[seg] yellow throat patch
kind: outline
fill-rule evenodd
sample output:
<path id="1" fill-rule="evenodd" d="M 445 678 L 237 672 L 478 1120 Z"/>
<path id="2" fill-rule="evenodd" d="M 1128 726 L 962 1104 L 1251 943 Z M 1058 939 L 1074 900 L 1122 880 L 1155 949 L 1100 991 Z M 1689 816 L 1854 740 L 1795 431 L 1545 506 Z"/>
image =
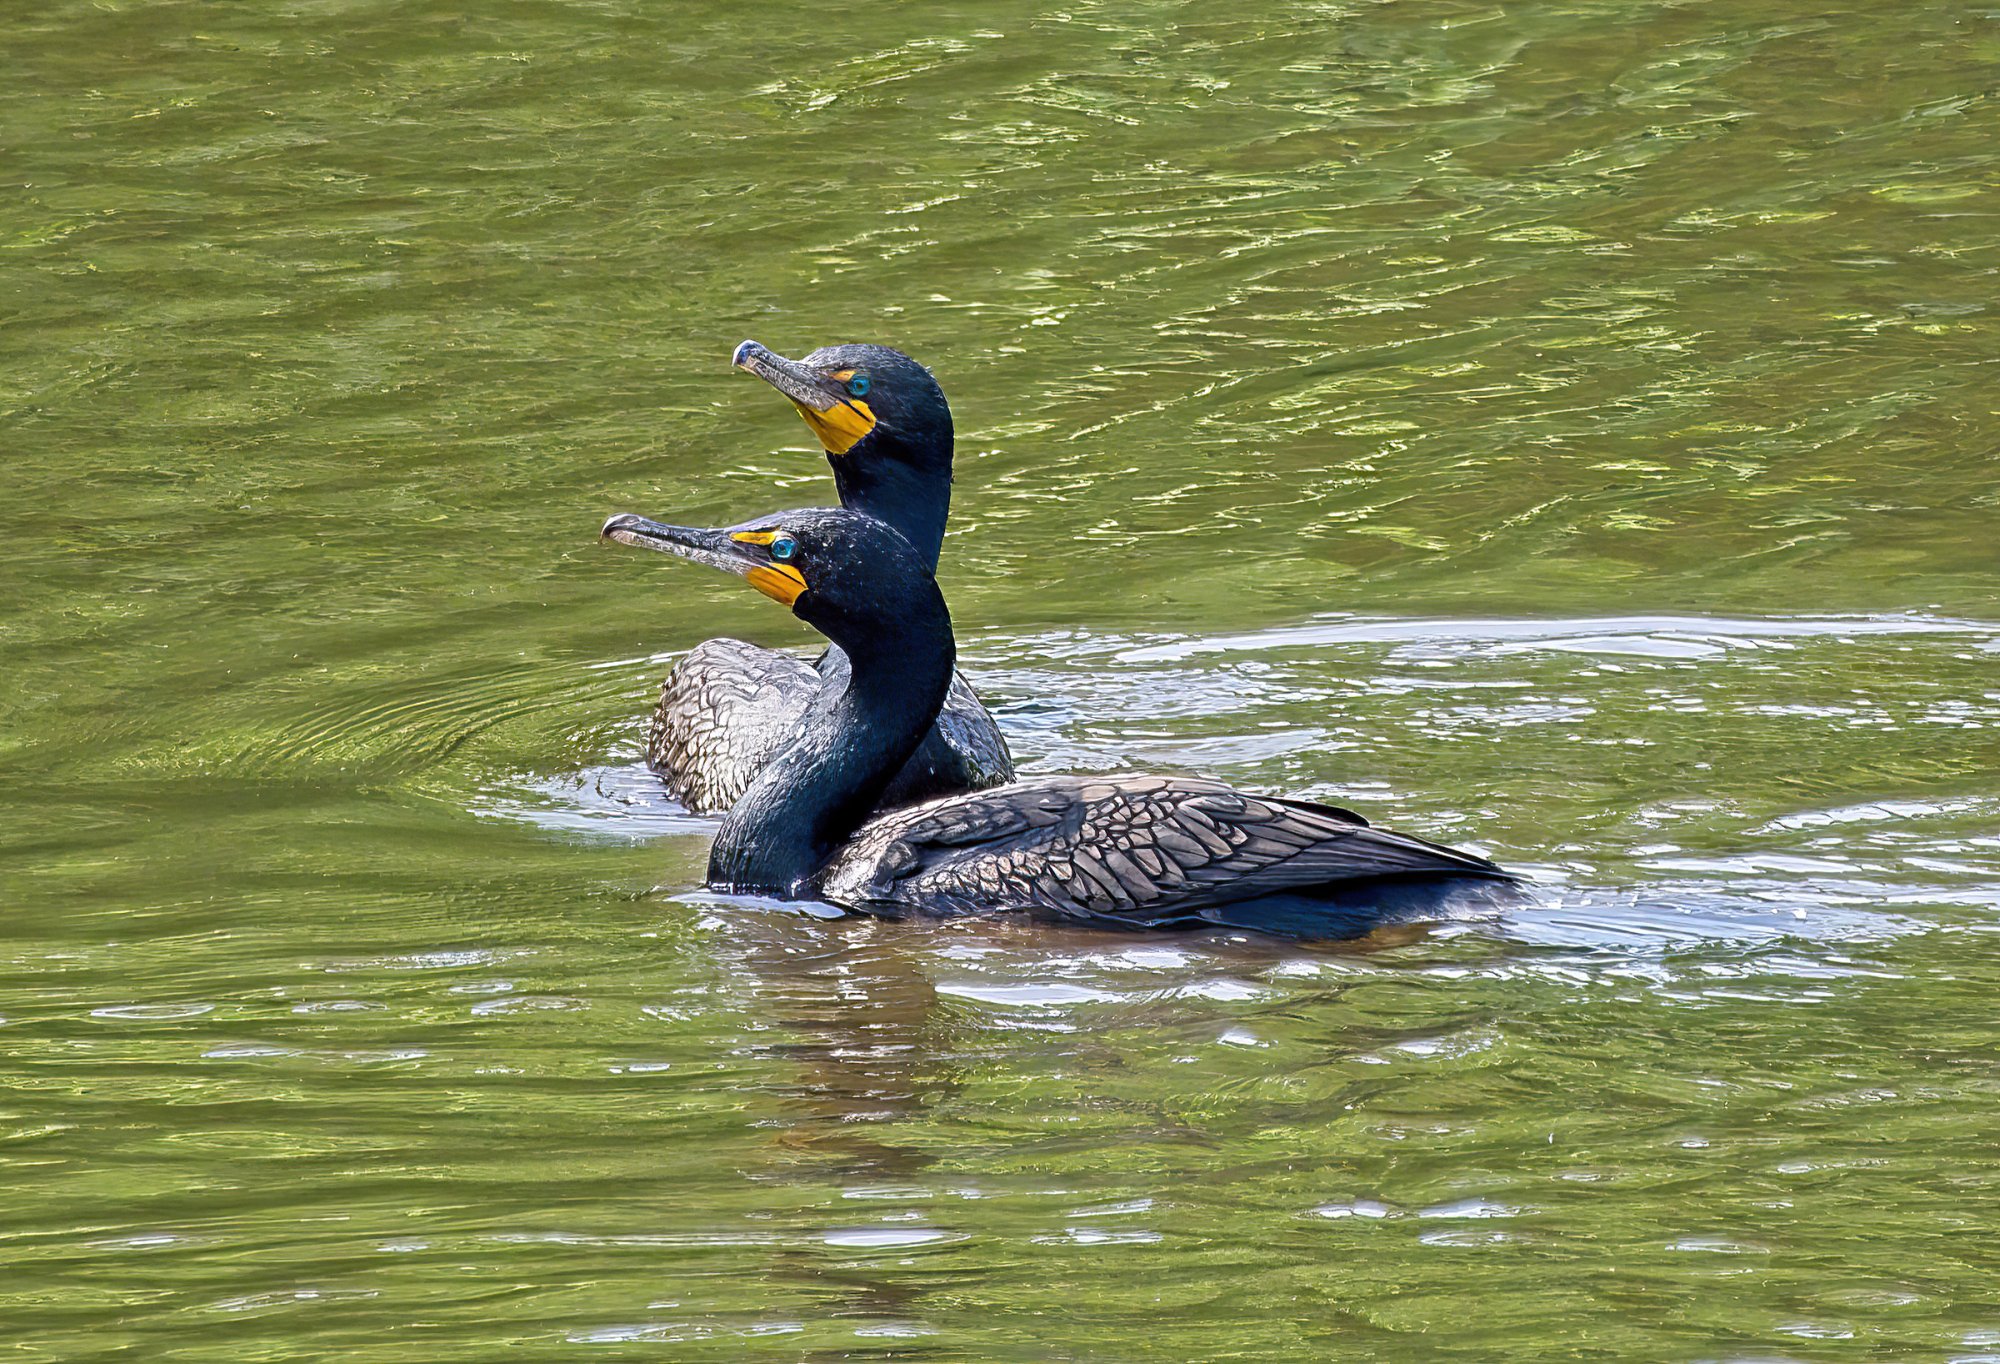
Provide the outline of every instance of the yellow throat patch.
<path id="1" fill-rule="evenodd" d="M 802 417 L 830 454 L 844 454 L 876 428 L 876 418 L 868 404 L 859 398 L 844 398 L 826 411 L 818 411 L 804 404 L 795 404 Z M 852 376 L 853 371 L 844 371 L 831 376 L 843 383 Z"/>
<path id="2" fill-rule="evenodd" d="M 780 565 L 760 566 L 750 568 L 745 575 L 747 580 L 761 592 L 789 607 L 808 589 L 803 577 L 796 569 Z"/>

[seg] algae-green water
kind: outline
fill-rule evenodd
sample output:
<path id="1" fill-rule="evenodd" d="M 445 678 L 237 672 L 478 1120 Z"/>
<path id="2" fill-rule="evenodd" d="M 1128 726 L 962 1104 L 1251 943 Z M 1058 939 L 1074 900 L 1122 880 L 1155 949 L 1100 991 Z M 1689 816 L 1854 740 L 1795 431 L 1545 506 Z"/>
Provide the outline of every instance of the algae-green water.
<path id="1" fill-rule="evenodd" d="M 873 5 L 51 2 L 0 20 L 0 1340 L 18 1361 L 1567 1359 L 1880 1361 L 2000 1359 L 2000 1024 L 2000 9 L 1973 4 L 992 1 Z M 966 668 L 998 712 L 1024 772 L 1174 769 L 1351 804 L 1379 822 L 1482 849 L 1538 879 L 1537 904 L 1338 950 L 1264 941 L 839 921 L 700 892 L 708 824 L 676 814 L 637 763 L 647 707 L 671 658 L 711 634 L 811 649 L 806 629 L 734 581 L 595 541 L 614 510 L 713 524 L 831 498 L 823 457 L 783 400 L 727 363 L 745 336 L 792 355 L 841 339 L 894 343 L 936 369 L 959 418 L 957 495 L 943 569 Z"/>

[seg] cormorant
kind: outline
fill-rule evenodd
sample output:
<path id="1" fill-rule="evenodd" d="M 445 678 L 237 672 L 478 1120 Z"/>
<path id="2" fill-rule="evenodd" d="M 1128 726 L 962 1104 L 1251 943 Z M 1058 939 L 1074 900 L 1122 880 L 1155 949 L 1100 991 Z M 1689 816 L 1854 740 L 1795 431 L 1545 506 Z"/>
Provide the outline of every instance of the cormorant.
<path id="1" fill-rule="evenodd" d="M 711 849 L 708 883 L 719 890 L 813 899 L 880 917 L 949 916 L 1015 911 L 1052 919 L 1129 928 L 1231 926 L 1311 939 L 1355 936 L 1387 921 L 1503 891 L 1520 879 L 1485 858 L 1375 827 L 1354 813 L 1322 804 L 1239 792 L 1213 781 L 1151 775 L 1039 777 L 874 814 L 882 790 L 924 736 L 952 682 L 955 651 L 949 614 L 922 552 L 886 524 L 849 510 L 810 509 L 773 514 L 722 531 L 679 527 L 624 513 L 607 520 L 601 534 L 624 543 L 667 552 L 741 575 L 845 650 L 850 672 L 823 680 L 789 747 L 763 769 L 725 819 Z"/>
<path id="2" fill-rule="evenodd" d="M 940 552 L 950 498 L 954 432 L 950 409 L 931 372 L 900 352 L 884 346 L 853 344 L 824 347 L 795 362 L 746 339 L 732 356 L 732 364 L 763 379 L 791 400 L 827 452 L 842 505 L 878 518 L 902 533 L 934 573 Z M 663 685 L 647 739 L 646 759 L 676 797 L 697 814 L 726 811 L 789 740 L 823 682 L 844 680 L 848 663 L 837 644 L 814 662 L 728 637 L 703 642 L 677 662 Z M 1013 780 L 1011 758 L 996 724 L 963 676 L 956 676 L 935 725 L 880 797 L 883 809 Z"/>

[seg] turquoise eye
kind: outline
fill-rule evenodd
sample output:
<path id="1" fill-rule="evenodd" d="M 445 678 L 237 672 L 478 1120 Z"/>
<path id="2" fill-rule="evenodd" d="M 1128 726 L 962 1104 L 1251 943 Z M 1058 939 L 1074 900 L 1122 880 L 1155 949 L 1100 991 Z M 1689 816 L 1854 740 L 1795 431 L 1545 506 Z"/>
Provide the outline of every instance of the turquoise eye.
<path id="1" fill-rule="evenodd" d="M 849 394 L 854 397 L 858 398 L 866 396 L 872 387 L 869 378 L 864 374 L 858 374 L 851 377 L 847 382 L 846 387 Z"/>
<path id="2" fill-rule="evenodd" d="M 773 559 L 779 561 L 786 561 L 791 559 L 796 552 L 797 546 L 796 540 L 787 535 L 780 535 L 773 540 L 770 546 L 770 552 Z"/>

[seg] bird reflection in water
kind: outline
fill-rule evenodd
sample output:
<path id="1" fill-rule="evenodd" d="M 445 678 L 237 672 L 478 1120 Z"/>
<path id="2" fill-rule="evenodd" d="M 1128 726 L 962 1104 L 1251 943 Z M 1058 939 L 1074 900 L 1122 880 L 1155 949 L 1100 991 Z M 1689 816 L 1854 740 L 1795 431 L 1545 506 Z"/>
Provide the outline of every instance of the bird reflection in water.
<path id="1" fill-rule="evenodd" d="M 772 1207 L 798 1208 L 802 1235 L 782 1237 L 768 1268 L 775 1282 L 794 1284 L 831 1318 L 922 1324 L 934 1294 L 953 1285 L 949 1244 L 964 1236 L 949 1212 L 964 1197 L 1046 1196 L 1046 1179 L 1023 1172 L 1019 1188 L 959 1174 L 957 1159 L 981 1151 L 936 1140 L 973 1075 L 1033 1068 L 1048 1055 L 1050 1027 L 1058 1027 L 1064 1070 L 1115 1075 L 1130 1068 L 1120 1043 L 1135 1030 L 1201 1047 L 1218 1022 L 1214 1002 L 1186 995 L 1177 985 L 1222 974 L 1258 980 L 1308 951 L 1313 957 L 1363 955 L 1422 943 L 1435 928 L 1427 922 L 1388 924 L 1363 938 L 1306 948 L 1260 935 L 1216 932 L 1145 941 L 1117 931 L 1060 927 L 1008 919 L 903 925 L 856 916 L 827 920 L 733 903 L 706 921 L 712 950 L 745 994 L 745 1003 L 781 1040 L 759 1044 L 758 1053 L 786 1060 L 788 1076 L 776 1086 L 787 1112 L 769 1126 L 769 1159 L 747 1174 L 773 1188 Z M 1164 1112 L 1146 1114 L 1132 1135 L 1150 1142 L 1208 1147 L 1216 1138 L 1195 1122 Z M 1073 998 L 1081 989 L 1104 997 L 1088 1031 L 1050 1017 L 1032 1001 Z M 1018 1004 L 999 1017 L 987 1005 L 939 989 L 975 975 Z M 1145 972 L 1144 987 L 1134 991 L 1129 952 L 1167 953 L 1175 964 Z M 1287 1010 L 1299 1006 L 1298 991 L 1346 990 L 1344 978 L 1286 990 Z M 1385 1040 L 1371 1035 L 1353 1039 L 1356 1052 Z M 948 1170 L 936 1168 L 947 1149 L 954 1157 Z"/>

